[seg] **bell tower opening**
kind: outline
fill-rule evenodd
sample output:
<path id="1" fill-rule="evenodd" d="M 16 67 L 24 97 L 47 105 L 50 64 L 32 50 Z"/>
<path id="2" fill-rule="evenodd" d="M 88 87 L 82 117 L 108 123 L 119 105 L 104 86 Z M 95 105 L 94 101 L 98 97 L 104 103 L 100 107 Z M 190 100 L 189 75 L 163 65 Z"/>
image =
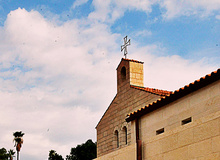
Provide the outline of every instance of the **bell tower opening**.
<path id="1" fill-rule="evenodd" d="M 138 61 L 134 60 L 126 59 L 122 58 L 122 59 L 116 70 L 117 70 L 117 91 L 119 92 L 128 87 L 130 87 L 130 85 L 140 86 L 143 87 L 143 62 Z"/>
<path id="2" fill-rule="evenodd" d="M 121 70 L 121 75 L 122 81 L 123 83 L 126 79 L 126 68 L 124 67 L 123 66 Z"/>

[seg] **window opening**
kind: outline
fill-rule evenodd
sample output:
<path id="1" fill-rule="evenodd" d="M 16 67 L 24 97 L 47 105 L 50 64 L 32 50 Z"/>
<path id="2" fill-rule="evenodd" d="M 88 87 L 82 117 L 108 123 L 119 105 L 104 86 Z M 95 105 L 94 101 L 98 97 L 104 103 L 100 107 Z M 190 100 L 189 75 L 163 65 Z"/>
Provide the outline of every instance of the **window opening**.
<path id="1" fill-rule="evenodd" d="M 116 147 L 118 148 L 119 146 L 119 134 L 117 130 L 115 132 Z"/>
<path id="2" fill-rule="evenodd" d="M 164 133 L 164 128 L 162 128 L 156 131 L 156 135 L 158 135 Z"/>
<path id="3" fill-rule="evenodd" d="M 124 67 L 122 67 L 121 72 L 121 76 L 123 83 L 126 79 L 126 68 Z"/>
<path id="4" fill-rule="evenodd" d="M 125 144 L 126 146 L 128 142 L 127 137 L 127 128 L 125 126 L 123 127 L 124 137 Z"/>
<path id="5" fill-rule="evenodd" d="M 189 118 L 182 120 L 182 125 L 188 124 L 188 123 L 192 122 L 192 118 L 190 116 Z"/>

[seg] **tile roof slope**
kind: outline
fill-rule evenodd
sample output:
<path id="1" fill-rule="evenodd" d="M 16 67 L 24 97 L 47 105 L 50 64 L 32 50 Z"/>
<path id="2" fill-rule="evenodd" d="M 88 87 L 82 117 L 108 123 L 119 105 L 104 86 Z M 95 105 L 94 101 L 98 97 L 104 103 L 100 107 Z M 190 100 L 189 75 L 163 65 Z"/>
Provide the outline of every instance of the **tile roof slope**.
<path id="1" fill-rule="evenodd" d="M 193 82 L 171 93 L 152 103 L 147 105 L 148 106 L 143 107 L 138 110 L 127 115 L 126 121 L 129 122 L 135 119 L 136 118 L 146 114 L 154 110 L 172 102 L 184 96 L 210 84 L 218 80 L 220 80 L 220 67 L 219 69 Z"/>
<path id="2" fill-rule="evenodd" d="M 129 86 L 132 88 L 133 88 L 148 92 L 159 95 L 164 96 L 165 96 L 169 95 L 173 93 L 172 91 L 169 91 L 157 89 L 145 87 L 141 87 L 132 85 Z"/>

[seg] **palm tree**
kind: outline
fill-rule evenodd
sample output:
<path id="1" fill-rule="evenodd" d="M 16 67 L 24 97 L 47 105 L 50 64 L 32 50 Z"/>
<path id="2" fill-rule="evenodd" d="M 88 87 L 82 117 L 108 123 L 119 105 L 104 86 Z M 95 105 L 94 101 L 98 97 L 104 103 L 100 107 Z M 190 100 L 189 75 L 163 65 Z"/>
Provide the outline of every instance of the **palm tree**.
<path id="1" fill-rule="evenodd" d="M 9 155 L 10 160 L 14 160 L 13 159 L 15 153 L 11 148 L 8 152 L 8 157 Z"/>
<path id="2" fill-rule="evenodd" d="M 23 134 L 21 130 L 20 132 L 16 131 L 18 132 L 13 133 L 15 144 L 15 145 L 17 152 L 17 160 L 19 160 L 19 153 L 23 143 L 23 138 L 22 138 L 24 134 L 24 132 Z"/>

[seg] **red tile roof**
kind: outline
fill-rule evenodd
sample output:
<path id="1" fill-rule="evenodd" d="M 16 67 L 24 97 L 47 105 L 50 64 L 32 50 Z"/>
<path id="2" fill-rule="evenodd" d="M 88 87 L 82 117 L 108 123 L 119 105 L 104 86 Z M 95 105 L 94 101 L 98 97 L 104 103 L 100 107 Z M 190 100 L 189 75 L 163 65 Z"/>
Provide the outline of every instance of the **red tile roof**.
<path id="1" fill-rule="evenodd" d="M 129 122 L 144 115 L 153 111 L 168 104 L 193 92 L 219 80 L 220 80 L 220 68 L 216 71 L 212 72 L 212 73 L 205 76 L 179 89 L 174 92 L 163 97 L 152 103 L 147 105 L 148 106 L 143 107 L 138 110 L 134 112 L 130 113 L 126 119 L 127 122 Z"/>
<path id="2" fill-rule="evenodd" d="M 154 89 L 155 88 L 142 87 L 131 85 L 129 86 L 132 88 L 139 89 L 140 90 L 155 94 L 163 96 L 165 96 L 173 93 L 174 92 L 164 90 Z"/>

